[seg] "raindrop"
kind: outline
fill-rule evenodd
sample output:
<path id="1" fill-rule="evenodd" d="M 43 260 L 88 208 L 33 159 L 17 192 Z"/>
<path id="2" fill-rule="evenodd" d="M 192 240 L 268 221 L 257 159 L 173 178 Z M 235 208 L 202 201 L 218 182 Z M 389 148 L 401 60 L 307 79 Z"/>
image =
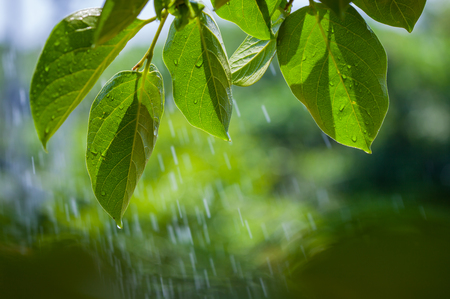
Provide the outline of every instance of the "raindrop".
<path id="1" fill-rule="evenodd" d="M 211 216 L 208 204 L 206 199 L 203 199 L 203 201 L 205 208 L 206 214 L 208 218 L 211 218 Z"/>
<path id="2" fill-rule="evenodd" d="M 174 146 L 171 146 L 171 150 L 175 166 L 176 165 L 178 165 L 178 161 L 176 153 Z"/>
<path id="3" fill-rule="evenodd" d="M 262 105 L 261 107 L 267 122 L 270 123 L 271 121 L 270 117 L 266 109 L 265 105 Z"/>
<path id="4" fill-rule="evenodd" d="M 304 54 L 302 59 L 304 62 L 307 58 L 305 54 Z"/>
<path id="5" fill-rule="evenodd" d="M 356 142 L 357 140 L 357 136 L 355 135 L 353 135 L 351 139 L 352 139 L 353 142 Z"/>
<path id="6" fill-rule="evenodd" d="M 49 132 L 50 128 L 48 127 L 46 127 L 45 132 L 47 135 Z"/>
<path id="7" fill-rule="evenodd" d="M 34 175 L 36 173 L 35 169 L 35 165 L 34 158 L 32 155 L 31 159 L 32 163 L 32 171 Z"/>
<path id="8" fill-rule="evenodd" d="M 49 65 L 46 65 L 45 67 L 45 71 L 48 72 L 49 70 Z"/>
<path id="9" fill-rule="evenodd" d="M 330 86 L 334 86 L 334 83 L 330 81 L 329 84 Z"/>
<path id="10" fill-rule="evenodd" d="M 201 55 L 197 60 L 195 65 L 198 69 L 199 68 L 202 66 L 203 62 L 203 58 Z"/>
<path id="11" fill-rule="evenodd" d="M 344 80 L 348 77 L 346 75 L 342 74 L 342 77 Z"/>
<path id="12" fill-rule="evenodd" d="M 197 104 L 198 102 L 198 98 L 195 98 L 194 100 L 194 104 Z"/>
<path id="13" fill-rule="evenodd" d="M 59 45 L 60 43 L 60 42 L 58 39 L 54 44 L 55 47 Z"/>
<path id="14" fill-rule="evenodd" d="M 351 67 L 351 65 L 347 65 L 347 68 L 350 69 Z"/>
<path id="15" fill-rule="evenodd" d="M 106 195 L 105 191 L 102 191 L 101 194 L 103 196 L 105 196 Z"/>
<path id="16" fill-rule="evenodd" d="M 176 59 L 172 62 L 174 62 L 175 66 L 178 66 L 178 60 Z"/>
<path id="17" fill-rule="evenodd" d="M 249 235 L 250 239 L 252 239 L 252 235 L 251 230 L 250 228 L 247 220 L 245 220 L 245 224 Z"/>
<path id="18" fill-rule="evenodd" d="M 339 107 L 339 111 L 342 112 L 344 110 L 345 106 L 345 104 L 343 104 Z"/>
<path id="19" fill-rule="evenodd" d="M 51 119 L 54 120 L 55 119 L 55 115 L 52 115 Z"/>

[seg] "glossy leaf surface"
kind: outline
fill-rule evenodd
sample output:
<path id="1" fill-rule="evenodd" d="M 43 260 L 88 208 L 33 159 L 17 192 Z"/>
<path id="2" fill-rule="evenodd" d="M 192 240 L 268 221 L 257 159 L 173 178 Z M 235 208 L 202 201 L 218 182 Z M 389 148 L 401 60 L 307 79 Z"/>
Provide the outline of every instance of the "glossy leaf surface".
<path id="1" fill-rule="evenodd" d="M 276 39 L 266 40 L 260 40 L 248 35 L 244 41 L 233 54 L 230 59 L 230 68 L 231 68 L 233 84 L 239 86 L 249 86 L 259 81 L 266 71 L 276 53 Z M 277 13 L 272 16 L 272 19 L 276 18 L 276 19 L 272 26 L 273 34 L 277 34 L 279 28 L 285 17 L 284 13 Z"/>
<path id="2" fill-rule="evenodd" d="M 388 95 L 386 83 L 387 61 L 386 53 L 375 35 L 355 9 L 351 7 L 347 10 L 343 21 L 320 4 L 316 4 L 315 8 L 305 7 L 288 16 L 280 28 L 277 47 L 279 64 L 284 77 L 294 94 L 307 108 L 320 128 L 329 136 L 342 144 L 371 152 L 371 145 L 379 130 L 386 114 L 388 107 Z"/>
<path id="3" fill-rule="evenodd" d="M 349 3 L 353 0 L 319 0 L 328 7 L 341 18 L 344 16 L 345 12 L 349 5 Z"/>
<path id="4" fill-rule="evenodd" d="M 104 5 L 99 19 L 96 28 L 94 36 L 94 45 L 102 44 L 113 38 L 135 21 L 137 17 L 149 0 L 107 0 Z"/>
<path id="5" fill-rule="evenodd" d="M 372 18 L 377 21 L 387 25 L 404 28 L 409 32 L 413 32 L 412 31 L 423 10 L 427 0 L 353 0 L 354 4 L 360 8 Z"/>
<path id="6" fill-rule="evenodd" d="M 115 58 L 128 42 L 144 25 L 143 21 L 137 20 L 113 39 L 102 45 L 92 49 L 92 41 L 96 23 L 100 15 L 101 9 L 86 9 L 75 13 L 62 20 L 54 29 L 48 39 L 41 54 L 34 73 L 30 90 L 31 111 L 40 140 L 45 148 L 49 139 L 57 130 L 90 90 L 105 69 Z"/>
<path id="7" fill-rule="evenodd" d="M 271 28 L 270 17 L 278 6 L 281 0 L 232 0 L 215 11 L 222 18 L 232 22 L 239 26 L 243 31 L 252 36 L 262 40 L 269 40 L 271 37 Z"/>
<path id="8" fill-rule="evenodd" d="M 153 150 L 157 138 L 160 121 L 163 112 L 164 98 L 162 75 L 152 66 L 143 83 L 143 73 L 131 71 L 124 71 L 117 74 L 103 87 L 92 106 L 89 118 L 88 136 L 86 158 L 87 166 L 95 195 L 101 205 L 110 216 L 121 226 L 121 220 L 140 177 Z"/>
<path id="9" fill-rule="evenodd" d="M 233 84 L 239 86 L 249 86 L 257 82 L 263 76 L 270 64 L 276 52 L 276 40 L 260 40 L 248 35 L 244 41 L 230 58 L 230 68 L 231 68 Z"/>
<path id="10" fill-rule="evenodd" d="M 185 26 L 181 31 L 176 31 L 174 23 L 172 23 L 163 53 L 164 62 L 169 70 L 173 81 L 173 96 L 175 102 L 188 121 L 194 126 L 225 140 L 229 140 L 228 130 L 232 109 L 231 74 L 226 52 L 223 46 L 220 31 L 215 22 L 208 13 L 202 12 L 199 18 Z"/>

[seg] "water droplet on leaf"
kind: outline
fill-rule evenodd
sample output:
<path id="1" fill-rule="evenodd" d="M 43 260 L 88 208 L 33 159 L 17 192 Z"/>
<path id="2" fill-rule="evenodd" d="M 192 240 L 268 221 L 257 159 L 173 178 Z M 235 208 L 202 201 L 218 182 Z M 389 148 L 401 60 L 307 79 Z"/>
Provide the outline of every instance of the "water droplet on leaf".
<path id="1" fill-rule="evenodd" d="M 339 111 L 342 112 L 344 110 L 345 106 L 345 104 L 343 104 L 339 107 Z"/>
<path id="2" fill-rule="evenodd" d="M 203 62 L 203 58 L 201 55 L 197 60 L 196 64 L 194 65 L 198 68 L 200 68 L 202 66 Z"/>
<path id="3" fill-rule="evenodd" d="M 173 61 L 175 65 L 176 67 L 178 64 L 178 60 L 176 59 Z"/>
<path id="4" fill-rule="evenodd" d="M 355 135 L 353 135 L 351 139 L 352 139 L 353 142 L 356 142 L 357 140 L 357 136 Z"/>

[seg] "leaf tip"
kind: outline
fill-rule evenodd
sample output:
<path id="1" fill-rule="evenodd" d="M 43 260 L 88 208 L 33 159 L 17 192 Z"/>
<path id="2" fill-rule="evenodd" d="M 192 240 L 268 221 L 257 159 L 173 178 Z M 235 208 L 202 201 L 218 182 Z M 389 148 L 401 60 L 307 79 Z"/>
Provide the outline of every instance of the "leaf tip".
<path id="1" fill-rule="evenodd" d="M 115 221 L 118 229 L 122 229 L 123 227 L 123 225 L 122 218 L 119 219 L 113 218 Z"/>
<path id="2" fill-rule="evenodd" d="M 226 132 L 227 137 L 228 139 L 227 140 L 228 142 L 232 142 L 232 140 L 228 132 Z"/>

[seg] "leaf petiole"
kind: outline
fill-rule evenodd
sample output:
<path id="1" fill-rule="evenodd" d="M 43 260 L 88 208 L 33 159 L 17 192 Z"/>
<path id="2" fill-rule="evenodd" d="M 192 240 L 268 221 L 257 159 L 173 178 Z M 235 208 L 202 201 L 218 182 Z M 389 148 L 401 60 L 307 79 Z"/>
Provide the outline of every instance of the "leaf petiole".
<path id="1" fill-rule="evenodd" d="M 131 70 L 136 71 L 140 69 L 143 65 L 146 59 L 147 63 L 145 67 L 144 76 L 148 71 L 153 55 L 155 46 L 167 18 L 168 13 L 166 9 L 162 14 L 160 23 L 154 38 L 151 45 L 146 53 L 142 58 Z"/>

